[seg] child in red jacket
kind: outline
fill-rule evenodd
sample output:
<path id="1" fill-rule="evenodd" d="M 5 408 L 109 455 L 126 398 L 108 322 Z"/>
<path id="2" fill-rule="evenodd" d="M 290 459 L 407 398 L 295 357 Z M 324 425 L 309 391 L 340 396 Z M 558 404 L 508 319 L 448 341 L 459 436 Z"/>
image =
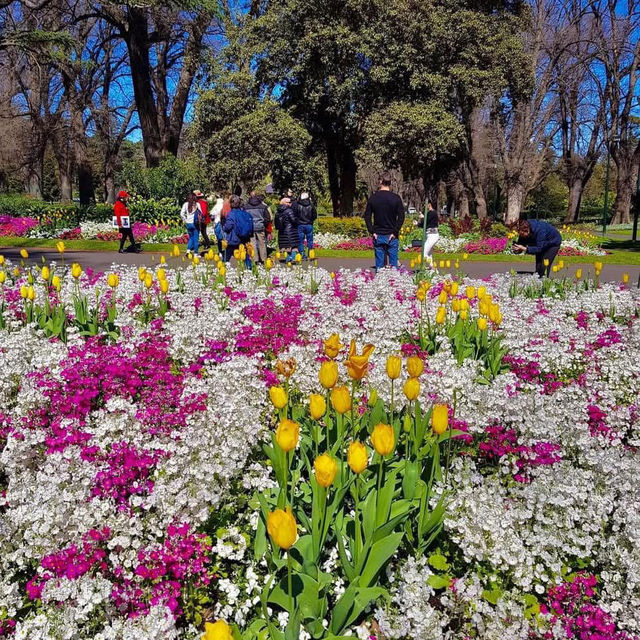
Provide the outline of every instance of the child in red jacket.
<path id="1" fill-rule="evenodd" d="M 117 226 L 121 235 L 120 242 L 119 253 L 124 253 L 124 245 L 127 238 L 128 238 L 132 247 L 136 248 L 137 246 L 133 235 L 130 214 L 127 205 L 127 201 L 130 196 L 126 191 L 122 190 L 117 194 L 117 198 L 114 205 L 113 218 L 113 226 Z"/>

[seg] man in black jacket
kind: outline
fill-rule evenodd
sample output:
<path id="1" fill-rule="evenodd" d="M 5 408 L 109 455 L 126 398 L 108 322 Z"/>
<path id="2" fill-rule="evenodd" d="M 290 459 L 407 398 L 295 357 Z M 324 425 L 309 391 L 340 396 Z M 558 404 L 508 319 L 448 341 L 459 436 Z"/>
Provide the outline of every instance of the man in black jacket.
<path id="1" fill-rule="evenodd" d="M 308 253 L 313 247 L 313 224 L 317 217 L 316 207 L 313 205 L 307 192 L 302 192 L 296 208 L 294 210 L 298 223 L 298 230 L 299 244 L 298 249 L 304 260 L 307 260 Z M 307 253 L 306 255 L 304 249 L 305 243 L 305 238 L 307 246 Z"/>
<path id="2" fill-rule="evenodd" d="M 390 266 L 398 267 L 399 234 L 405 219 L 404 207 L 401 198 L 391 191 L 391 175 L 385 171 L 381 176 L 379 182 L 380 186 L 378 191 L 369 198 L 364 216 L 368 231 L 372 235 L 375 255 L 375 267 L 377 271 L 385 265 L 385 260 L 388 256 Z"/>
<path id="3" fill-rule="evenodd" d="M 266 231 L 271 222 L 271 217 L 267 206 L 258 195 L 255 190 L 252 190 L 249 198 L 244 208 L 253 218 L 254 232 L 253 236 L 255 251 L 255 262 L 262 263 L 267 259 L 266 235 Z"/>

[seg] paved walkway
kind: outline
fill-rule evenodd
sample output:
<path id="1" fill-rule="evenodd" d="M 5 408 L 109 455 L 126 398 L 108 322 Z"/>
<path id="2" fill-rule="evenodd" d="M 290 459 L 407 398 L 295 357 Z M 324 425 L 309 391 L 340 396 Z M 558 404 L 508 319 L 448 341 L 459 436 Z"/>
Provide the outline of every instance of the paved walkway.
<path id="1" fill-rule="evenodd" d="M 114 265 L 120 264 L 151 267 L 158 264 L 160 254 L 148 252 L 137 254 L 119 254 L 115 252 L 67 251 L 64 256 L 67 263 L 78 262 L 85 268 L 89 267 L 98 271 L 107 271 Z M 495 273 L 506 273 L 514 269 L 517 273 L 528 274 L 533 273 L 533 258 L 530 263 L 522 262 L 465 262 L 463 267 L 465 272 L 473 277 L 482 278 L 490 276 Z M 373 269 L 373 255 L 371 259 L 353 258 L 319 258 L 319 265 L 329 270 L 338 270 L 342 268 L 355 269 Z M 602 281 L 621 281 L 623 274 L 630 274 L 630 284 L 637 286 L 640 278 L 640 267 L 636 265 L 630 266 L 605 264 L 601 276 Z M 60 256 L 55 249 L 31 248 L 29 252 L 29 260 L 38 263 L 44 261 L 60 261 Z M 0 248 L 0 254 L 13 261 L 20 262 L 20 248 Z M 594 269 L 591 264 L 575 264 L 570 267 L 571 274 L 580 267 L 585 275 Z M 408 261 L 404 261 L 404 265 L 408 266 Z"/>

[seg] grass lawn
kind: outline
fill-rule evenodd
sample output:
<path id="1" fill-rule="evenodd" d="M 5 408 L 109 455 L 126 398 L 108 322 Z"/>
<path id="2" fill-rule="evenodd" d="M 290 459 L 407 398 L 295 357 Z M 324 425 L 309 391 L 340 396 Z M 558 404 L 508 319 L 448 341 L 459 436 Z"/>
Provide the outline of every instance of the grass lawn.
<path id="1" fill-rule="evenodd" d="M 640 265 L 640 242 L 634 246 L 630 239 L 619 240 L 610 239 L 603 247 L 612 253 L 601 258 L 592 256 L 562 257 L 565 263 L 591 264 L 597 260 L 607 264 L 632 265 Z M 57 240 L 13 237 L 1 237 L 0 242 L 0 247 L 56 249 Z M 64 242 L 67 251 L 117 251 L 119 243 L 96 240 L 69 240 Z M 468 261 L 495 262 L 531 262 L 533 257 L 500 254 L 492 255 L 469 254 Z M 318 257 L 339 258 L 372 258 L 373 250 L 362 250 L 350 251 L 327 249 L 316 250 Z M 171 252 L 172 244 L 142 244 L 145 252 Z M 455 254 L 445 254 L 437 253 L 433 255 L 436 260 L 447 259 L 453 260 L 461 258 L 461 253 Z M 418 256 L 419 252 L 400 252 L 400 260 L 410 260 Z M 186 246 L 181 245 L 181 251 L 185 252 Z"/>

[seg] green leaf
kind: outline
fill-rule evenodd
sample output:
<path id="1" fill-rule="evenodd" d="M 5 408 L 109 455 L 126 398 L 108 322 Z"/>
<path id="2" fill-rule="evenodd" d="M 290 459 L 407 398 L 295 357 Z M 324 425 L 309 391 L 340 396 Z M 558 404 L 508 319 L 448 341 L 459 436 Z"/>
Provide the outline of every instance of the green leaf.
<path id="1" fill-rule="evenodd" d="M 491 604 L 496 605 L 502 596 L 503 595 L 503 591 L 497 587 L 492 588 L 494 589 L 488 590 L 483 590 L 482 597 Z"/>
<path id="2" fill-rule="evenodd" d="M 428 563 L 435 569 L 439 571 L 446 571 L 449 569 L 449 565 L 446 559 L 446 557 L 439 553 L 435 553 L 430 555 L 428 559 Z"/>
<path id="3" fill-rule="evenodd" d="M 446 588 L 450 585 L 452 578 L 448 575 L 442 575 L 434 574 L 429 577 L 427 581 L 429 585 L 433 588 L 437 590 Z"/>
<path id="4" fill-rule="evenodd" d="M 403 532 L 399 532 L 390 535 L 376 542 L 372 545 L 358 581 L 359 586 L 368 587 L 373 583 L 379 573 L 396 551 L 403 537 Z"/>

